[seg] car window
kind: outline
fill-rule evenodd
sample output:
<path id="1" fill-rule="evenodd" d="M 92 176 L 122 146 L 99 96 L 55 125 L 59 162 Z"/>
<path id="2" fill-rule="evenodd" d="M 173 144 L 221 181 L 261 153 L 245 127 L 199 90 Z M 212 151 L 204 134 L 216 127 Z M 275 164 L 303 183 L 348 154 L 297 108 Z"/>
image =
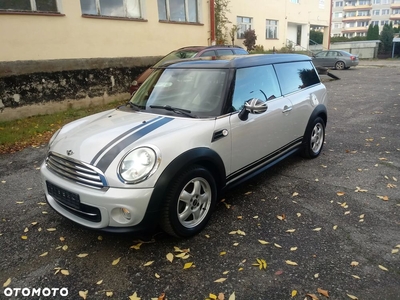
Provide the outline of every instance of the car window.
<path id="1" fill-rule="evenodd" d="M 236 72 L 235 84 L 232 105 L 235 111 L 241 110 L 245 102 L 250 99 L 255 98 L 265 101 L 276 98 L 281 96 L 281 93 L 274 69 L 271 65 L 266 65 L 264 66 L 260 66 L 238 69 Z"/>
<path id="2" fill-rule="evenodd" d="M 242 49 L 233 49 L 234 53 L 234 54 L 239 55 L 247 55 L 248 53 L 246 50 Z"/>
<path id="3" fill-rule="evenodd" d="M 233 55 L 233 51 L 229 49 L 222 49 L 218 50 L 215 51 L 217 51 L 217 55 L 220 56 Z"/>
<path id="4" fill-rule="evenodd" d="M 327 57 L 333 57 L 337 56 L 337 52 L 335 51 L 329 51 L 327 55 Z"/>
<path id="5" fill-rule="evenodd" d="M 214 50 L 208 50 L 204 52 L 199 56 L 201 57 L 216 56 L 216 54 Z"/>
<path id="6" fill-rule="evenodd" d="M 320 57 L 325 57 L 327 53 L 328 52 L 320 52 L 316 54 L 315 57 L 322 58 Z"/>
<path id="7" fill-rule="evenodd" d="M 284 63 L 280 64 L 276 64 L 275 67 L 278 77 L 279 82 L 282 90 L 283 95 L 285 95 L 307 87 L 316 84 L 320 82 L 319 78 L 313 66 L 310 61 L 303 61 L 305 62 Z"/>
<path id="8" fill-rule="evenodd" d="M 195 51 L 181 51 L 177 50 L 179 51 L 174 51 L 170 53 L 167 55 L 154 65 L 154 67 L 157 67 L 168 61 L 183 59 L 190 58 L 192 58 L 199 52 Z"/>

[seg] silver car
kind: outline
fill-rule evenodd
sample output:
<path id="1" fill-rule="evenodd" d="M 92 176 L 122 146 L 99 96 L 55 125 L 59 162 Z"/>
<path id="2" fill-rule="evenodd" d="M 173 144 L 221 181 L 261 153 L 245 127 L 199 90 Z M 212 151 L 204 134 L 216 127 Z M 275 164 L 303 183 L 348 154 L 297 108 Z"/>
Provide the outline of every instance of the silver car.
<path id="1" fill-rule="evenodd" d="M 330 50 L 328 51 L 321 51 L 317 53 L 313 56 L 312 60 L 315 66 L 319 67 L 323 67 L 334 68 L 338 70 L 349 69 L 350 67 L 354 67 L 359 64 L 359 60 L 358 56 L 342 50 Z"/>
<path id="2" fill-rule="evenodd" d="M 158 67 L 143 84 L 126 105 L 81 119 L 66 125 L 54 135 L 49 143 L 49 150 L 41 168 L 43 187 L 49 205 L 63 216 L 86 227 L 108 231 L 121 232 L 145 230 L 159 224 L 169 234 L 180 237 L 188 237 L 199 233 L 206 225 L 217 201 L 225 190 L 260 173 L 281 160 L 298 152 L 308 158 L 316 158 L 323 148 L 327 118 L 327 93 L 309 57 L 301 55 L 281 54 L 230 57 L 219 60 L 193 60 L 171 63 Z"/>

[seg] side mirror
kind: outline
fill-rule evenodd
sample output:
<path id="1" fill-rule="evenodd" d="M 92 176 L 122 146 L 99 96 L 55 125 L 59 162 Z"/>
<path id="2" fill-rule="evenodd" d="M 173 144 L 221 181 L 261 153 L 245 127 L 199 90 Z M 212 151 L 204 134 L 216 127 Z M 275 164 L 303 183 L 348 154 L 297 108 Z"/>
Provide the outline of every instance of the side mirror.
<path id="1" fill-rule="evenodd" d="M 244 121 L 248 119 L 248 115 L 249 113 L 256 114 L 264 113 L 268 108 L 267 103 L 259 99 L 255 98 L 246 101 L 243 108 L 239 113 L 238 115 L 240 119 L 240 120 Z"/>

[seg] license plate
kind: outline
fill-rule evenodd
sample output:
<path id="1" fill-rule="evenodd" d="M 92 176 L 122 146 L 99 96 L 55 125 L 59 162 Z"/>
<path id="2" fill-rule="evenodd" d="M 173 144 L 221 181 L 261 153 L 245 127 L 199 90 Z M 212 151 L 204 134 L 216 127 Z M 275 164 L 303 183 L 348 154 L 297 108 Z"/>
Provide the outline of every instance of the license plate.
<path id="1" fill-rule="evenodd" d="M 76 209 L 80 210 L 80 199 L 79 195 L 68 191 L 57 186 L 47 181 L 46 180 L 47 189 L 49 194 L 58 201 L 67 206 Z"/>

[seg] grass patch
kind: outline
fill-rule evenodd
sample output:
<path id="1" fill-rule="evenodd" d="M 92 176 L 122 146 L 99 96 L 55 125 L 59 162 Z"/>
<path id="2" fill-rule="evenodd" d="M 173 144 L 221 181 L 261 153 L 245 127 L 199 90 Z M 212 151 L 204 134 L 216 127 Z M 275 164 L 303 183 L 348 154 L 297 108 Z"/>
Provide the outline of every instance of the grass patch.
<path id="1" fill-rule="evenodd" d="M 74 120 L 99 112 L 114 108 L 126 102 L 126 100 L 121 100 L 102 105 L 76 109 L 70 108 L 64 111 L 55 113 L 54 114 L 34 116 L 17 120 L 0 122 L 0 153 L 13 153 L 31 146 L 36 147 L 48 142 L 54 132 L 66 124 Z"/>

